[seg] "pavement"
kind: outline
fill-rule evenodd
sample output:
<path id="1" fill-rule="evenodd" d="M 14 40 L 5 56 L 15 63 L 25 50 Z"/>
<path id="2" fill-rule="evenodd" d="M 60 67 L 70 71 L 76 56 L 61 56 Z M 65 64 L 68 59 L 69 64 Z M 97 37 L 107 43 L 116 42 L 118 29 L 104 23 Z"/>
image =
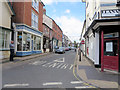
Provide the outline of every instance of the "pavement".
<path id="1" fill-rule="evenodd" d="M 78 55 L 76 60 L 75 62 L 77 75 L 84 81 L 86 81 L 86 82 L 96 86 L 96 87 L 103 88 L 109 88 L 109 90 L 111 89 L 118 90 L 118 86 L 119 87 L 118 82 L 119 76 L 118 78 L 119 74 L 118 73 L 105 70 L 106 71 L 102 72 L 101 73 L 100 68 L 95 68 L 93 64 L 92 64 L 90 60 L 89 60 L 84 56 L 81 54 L 82 59 L 83 60 L 79 61 L 79 55 L 77 54 Z M 120 87 L 119 89 L 120 90 Z"/>
<path id="2" fill-rule="evenodd" d="M 47 52 L 49 53 L 44 53 L 31 55 L 20 57 L 14 57 L 14 61 L 12 62 L 16 62 L 23 61 L 33 59 L 39 57 L 46 56 L 54 53 L 52 52 Z M 3 65 L 4 62 L 5 63 L 11 62 L 9 60 L 9 58 L 4 59 L 1 60 Z"/>

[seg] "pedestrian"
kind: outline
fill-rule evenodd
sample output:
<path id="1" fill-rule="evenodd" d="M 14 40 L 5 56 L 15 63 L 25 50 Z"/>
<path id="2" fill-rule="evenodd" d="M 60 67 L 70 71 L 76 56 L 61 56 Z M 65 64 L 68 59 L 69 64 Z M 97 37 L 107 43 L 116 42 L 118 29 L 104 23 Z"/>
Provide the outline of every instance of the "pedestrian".
<path id="1" fill-rule="evenodd" d="M 10 61 L 13 61 L 14 53 L 14 41 L 11 41 L 10 48 Z"/>
<path id="2" fill-rule="evenodd" d="M 46 43 L 44 46 L 44 54 L 46 51 Z"/>

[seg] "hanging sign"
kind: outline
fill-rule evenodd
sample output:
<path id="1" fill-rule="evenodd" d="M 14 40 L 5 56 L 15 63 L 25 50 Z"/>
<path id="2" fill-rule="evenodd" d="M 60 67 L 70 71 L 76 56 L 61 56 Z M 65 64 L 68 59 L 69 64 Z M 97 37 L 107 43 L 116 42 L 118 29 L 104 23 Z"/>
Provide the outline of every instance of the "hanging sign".
<path id="1" fill-rule="evenodd" d="M 115 9 L 111 10 L 102 10 L 101 13 L 102 17 L 120 17 L 120 9 Z"/>

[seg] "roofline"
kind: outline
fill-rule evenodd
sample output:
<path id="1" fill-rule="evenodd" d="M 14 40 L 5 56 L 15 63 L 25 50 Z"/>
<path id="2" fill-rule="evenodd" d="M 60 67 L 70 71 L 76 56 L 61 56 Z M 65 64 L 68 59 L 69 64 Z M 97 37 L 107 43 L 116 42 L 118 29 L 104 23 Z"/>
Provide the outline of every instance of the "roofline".
<path id="1" fill-rule="evenodd" d="M 89 25 L 88 29 L 85 34 L 84 37 L 87 35 L 91 28 L 92 30 L 93 28 L 94 27 L 96 23 L 101 22 L 111 22 L 120 21 L 120 18 L 113 18 L 111 19 L 100 19 L 94 20 L 90 26 Z"/>
<path id="2" fill-rule="evenodd" d="M 7 0 L 7 4 L 8 4 L 11 10 L 13 15 L 15 15 L 15 13 L 13 9 L 9 0 Z"/>

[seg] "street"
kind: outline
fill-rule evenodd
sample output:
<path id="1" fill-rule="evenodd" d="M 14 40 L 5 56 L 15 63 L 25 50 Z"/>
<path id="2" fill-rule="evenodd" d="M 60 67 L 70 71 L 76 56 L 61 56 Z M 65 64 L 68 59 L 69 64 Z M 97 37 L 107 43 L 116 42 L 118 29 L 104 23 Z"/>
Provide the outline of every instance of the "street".
<path id="1" fill-rule="evenodd" d="M 88 86 L 85 86 L 83 83 L 83 81 L 79 81 L 74 77 L 73 72 L 73 66 L 76 54 L 74 51 L 69 51 L 64 54 L 54 54 L 40 58 L 36 58 L 33 60 L 25 61 L 20 63 L 16 63 L 13 65 L 12 63 L 4 65 L 3 66 L 3 87 L 6 88 L 88 88 Z"/>

